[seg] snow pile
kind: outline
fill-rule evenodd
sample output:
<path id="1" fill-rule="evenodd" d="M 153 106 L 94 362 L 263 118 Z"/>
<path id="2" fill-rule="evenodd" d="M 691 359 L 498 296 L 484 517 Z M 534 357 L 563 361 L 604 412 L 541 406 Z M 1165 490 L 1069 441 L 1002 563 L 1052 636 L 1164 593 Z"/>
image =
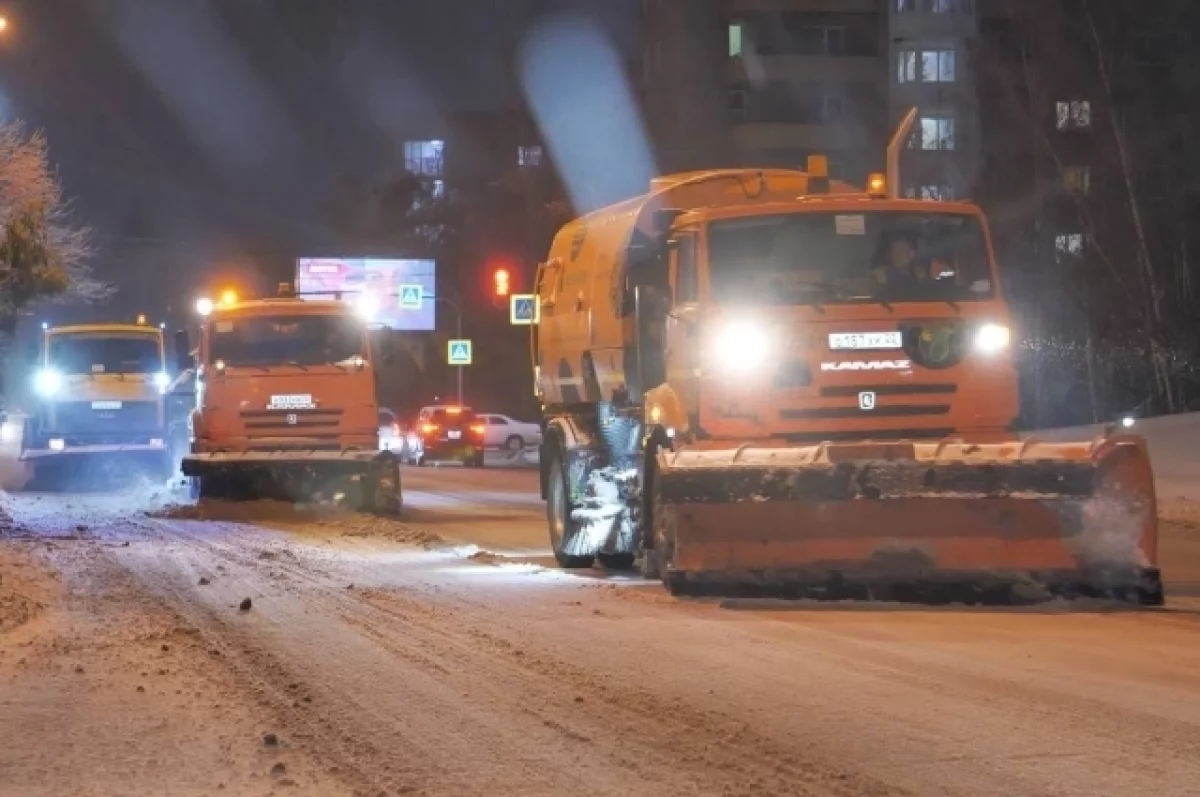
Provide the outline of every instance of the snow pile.
<path id="1" fill-rule="evenodd" d="M 367 537 L 387 539 L 391 541 L 431 548 L 443 544 L 443 537 L 429 530 L 387 518 L 366 515 L 342 514 L 335 518 L 327 518 L 318 522 L 317 526 L 337 529 L 343 536 L 360 538 Z"/>
<path id="2" fill-rule="evenodd" d="M 55 576 L 47 570 L 20 548 L 5 546 L 0 548 L 0 633 L 8 632 L 28 623 L 44 611 L 51 596 L 55 585 Z"/>

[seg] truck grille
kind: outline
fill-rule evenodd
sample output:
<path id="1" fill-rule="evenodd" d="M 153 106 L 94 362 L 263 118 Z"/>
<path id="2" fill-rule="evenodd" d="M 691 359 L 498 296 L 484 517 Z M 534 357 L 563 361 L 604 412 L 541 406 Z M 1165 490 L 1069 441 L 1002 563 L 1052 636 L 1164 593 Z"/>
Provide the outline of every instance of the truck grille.
<path id="1" fill-rule="evenodd" d="M 882 396 L 935 395 L 954 395 L 957 391 L 957 386 L 953 384 L 884 384 L 882 385 L 845 386 L 832 386 L 822 387 L 819 392 L 821 397 L 829 398 L 838 397 L 857 397 L 860 393 L 869 392 Z"/>
<path id="2" fill-rule="evenodd" d="M 780 411 L 780 418 L 788 420 L 850 419 L 880 417 L 906 417 L 946 415 L 950 410 L 950 406 L 946 404 L 934 405 L 910 405 L 878 406 L 870 410 L 861 409 L 857 407 L 840 407 L 784 410 Z"/>
<path id="3" fill-rule="evenodd" d="M 801 388 L 808 387 L 812 381 L 812 372 L 808 363 L 801 361 L 793 361 L 781 364 L 777 370 L 774 379 L 774 387 L 779 388 Z"/>
<path id="4" fill-rule="evenodd" d="M 343 413 L 340 409 L 299 409 L 290 411 L 276 410 L 256 410 L 242 411 L 240 415 L 249 437 L 257 437 L 268 436 L 273 437 L 301 434 L 305 436 L 319 436 L 323 434 L 337 434 Z"/>
<path id="5" fill-rule="evenodd" d="M 97 434 L 139 432 L 152 433 L 160 430 L 158 403 L 150 401 L 124 401 L 118 409 L 94 409 L 91 401 L 77 402 L 63 402 L 56 405 L 52 412 L 53 422 L 51 431 L 63 434 Z"/>

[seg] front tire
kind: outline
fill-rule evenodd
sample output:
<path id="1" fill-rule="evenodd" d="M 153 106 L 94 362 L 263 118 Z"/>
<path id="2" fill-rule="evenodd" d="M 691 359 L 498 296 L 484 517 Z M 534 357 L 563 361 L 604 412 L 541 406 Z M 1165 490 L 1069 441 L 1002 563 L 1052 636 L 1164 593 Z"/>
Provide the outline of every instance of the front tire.
<path id="1" fill-rule="evenodd" d="M 567 473 L 563 455 L 560 449 L 556 447 L 552 449 L 548 469 L 546 506 L 550 540 L 555 558 L 559 565 L 566 569 L 583 569 L 591 567 L 595 559 L 594 554 L 581 554 L 576 551 L 577 540 L 582 529 L 579 523 L 571 518 L 571 507 Z"/>
<path id="2" fill-rule="evenodd" d="M 525 445 L 523 438 L 518 435 L 513 435 L 508 438 L 505 443 L 505 447 L 511 456 L 519 453 L 524 449 Z"/>

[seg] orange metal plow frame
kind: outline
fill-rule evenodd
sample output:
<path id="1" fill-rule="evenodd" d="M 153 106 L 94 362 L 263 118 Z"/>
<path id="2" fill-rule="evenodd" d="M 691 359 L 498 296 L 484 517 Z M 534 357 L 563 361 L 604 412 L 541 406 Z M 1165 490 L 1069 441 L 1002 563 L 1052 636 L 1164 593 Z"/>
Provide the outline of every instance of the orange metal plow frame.
<path id="1" fill-rule="evenodd" d="M 938 443 L 872 442 L 791 447 L 689 448 L 660 455 L 657 504 L 668 538 L 668 581 L 673 591 L 730 594 L 762 591 L 800 594 L 833 592 L 906 594 L 921 587 L 964 587 L 969 591 L 1002 591 L 1012 584 L 1038 584 L 1053 592 L 1107 596 L 1155 605 L 1163 600 L 1157 565 L 1157 519 L 1152 475 L 1143 441 L 1135 437 L 1115 437 L 1080 443 L 1046 444 L 1033 441 L 975 444 L 952 441 Z"/>

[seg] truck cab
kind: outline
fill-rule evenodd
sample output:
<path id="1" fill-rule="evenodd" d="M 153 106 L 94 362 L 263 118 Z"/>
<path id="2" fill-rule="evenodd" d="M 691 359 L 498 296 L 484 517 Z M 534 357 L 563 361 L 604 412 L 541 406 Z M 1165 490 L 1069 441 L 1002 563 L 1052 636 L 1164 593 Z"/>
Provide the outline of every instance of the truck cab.
<path id="1" fill-rule="evenodd" d="M 169 383 L 162 329 L 147 324 L 142 316 L 137 324 L 98 324 L 44 327 L 31 382 L 37 403 L 24 429 L 21 458 L 39 468 L 52 462 L 76 461 L 86 457 L 117 456 L 147 460 L 165 469 L 169 463 L 164 423 L 163 394 Z"/>
<path id="2" fill-rule="evenodd" d="M 346 302 L 277 298 L 223 304 L 214 308 L 203 326 L 198 353 L 197 405 L 192 418 L 193 452 L 377 450 L 379 434 L 374 372 L 366 326 Z"/>
<path id="3" fill-rule="evenodd" d="M 183 457 L 182 471 L 197 496 L 235 500 L 275 499 L 292 501 L 335 500 L 373 511 L 398 512 L 401 501 L 398 462 L 392 451 L 380 451 L 376 372 L 367 325 L 354 305 L 335 299 L 299 299 L 283 284 L 280 298 L 240 300 L 229 291 L 218 305 L 205 298 L 196 305 L 204 318 L 195 357 L 195 408 L 191 415 L 191 451 Z M 180 340 L 177 347 L 187 352 L 187 340 Z"/>

